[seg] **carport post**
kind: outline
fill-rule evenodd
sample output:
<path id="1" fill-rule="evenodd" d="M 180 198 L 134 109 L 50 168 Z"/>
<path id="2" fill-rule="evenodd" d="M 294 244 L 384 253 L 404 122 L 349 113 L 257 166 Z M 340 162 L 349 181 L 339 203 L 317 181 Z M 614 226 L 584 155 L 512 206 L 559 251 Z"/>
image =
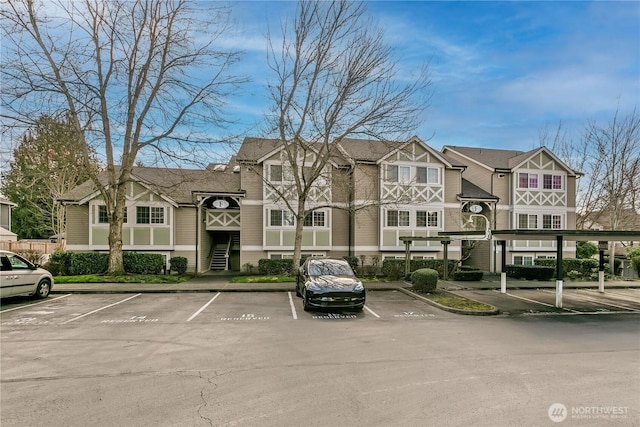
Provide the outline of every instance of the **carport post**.
<path id="1" fill-rule="evenodd" d="M 412 242 L 412 241 L 408 239 L 406 240 L 405 241 L 405 274 L 404 278 L 406 279 L 409 275 L 410 271 L 410 246 Z"/>
<path id="2" fill-rule="evenodd" d="M 443 271 L 443 280 L 448 280 L 448 244 L 451 242 L 448 240 L 444 240 L 440 243 L 444 245 L 443 262 L 444 266 Z"/>
<path id="3" fill-rule="evenodd" d="M 563 276 L 563 270 L 562 266 L 563 262 L 562 256 L 563 236 L 561 235 L 556 235 L 557 241 L 556 274 L 556 302 L 555 306 L 558 308 L 562 308 Z"/>
<path id="4" fill-rule="evenodd" d="M 604 294 L 604 252 L 608 247 L 608 241 L 599 241 L 599 269 L 598 273 L 599 285 L 599 292 Z"/>
<path id="5" fill-rule="evenodd" d="M 505 267 L 506 263 L 506 240 L 502 240 L 500 241 L 501 249 L 501 293 L 506 293 L 506 284 L 507 284 Z"/>

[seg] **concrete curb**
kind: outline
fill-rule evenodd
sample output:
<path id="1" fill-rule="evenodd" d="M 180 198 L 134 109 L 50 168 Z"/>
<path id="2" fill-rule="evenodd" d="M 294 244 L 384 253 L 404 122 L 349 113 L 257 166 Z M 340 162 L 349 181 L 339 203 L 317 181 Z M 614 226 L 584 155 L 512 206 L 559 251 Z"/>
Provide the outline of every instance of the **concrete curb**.
<path id="1" fill-rule="evenodd" d="M 484 304 L 493 307 L 493 310 L 482 311 L 468 310 L 463 310 L 445 306 L 420 295 L 408 289 L 399 287 L 395 290 L 397 290 L 416 299 L 420 300 L 440 309 L 457 314 L 467 315 L 482 316 L 487 316 L 500 314 L 500 310 L 490 304 L 484 303 L 471 299 L 467 297 L 462 297 L 473 301 L 474 301 L 480 304 Z M 440 289 L 439 291 L 452 294 L 461 297 L 460 295 L 455 294 L 455 293 Z"/>

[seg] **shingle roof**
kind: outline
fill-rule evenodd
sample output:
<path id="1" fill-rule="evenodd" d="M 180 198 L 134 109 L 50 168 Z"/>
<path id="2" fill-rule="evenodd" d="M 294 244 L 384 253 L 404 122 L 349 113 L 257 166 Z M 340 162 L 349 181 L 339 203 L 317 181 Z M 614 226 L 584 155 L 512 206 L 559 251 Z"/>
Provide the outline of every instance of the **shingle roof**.
<path id="1" fill-rule="evenodd" d="M 192 192 L 241 193 L 239 173 L 234 173 L 231 165 L 223 170 L 215 170 L 208 168 L 201 170 L 140 167 L 134 167 L 132 173 L 133 180 L 142 182 L 154 190 L 179 204 L 188 204 L 193 203 Z M 95 193 L 97 189 L 92 181 L 87 181 L 62 196 L 57 200 L 75 202 L 85 199 Z M 106 171 L 100 175 L 100 181 L 106 183 Z"/>
<path id="2" fill-rule="evenodd" d="M 498 200 L 498 197 L 486 191 L 467 180 L 463 178 L 461 184 L 462 192 L 459 196 L 460 198 L 479 199 L 485 199 Z"/>
<path id="3" fill-rule="evenodd" d="M 495 169 L 510 169 L 511 167 L 516 165 L 526 157 L 531 155 L 532 151 L 526 152 L 515 150 L 494 149 L 473 147 L 451 146 L 444 146 L 442 150 L 450 149 L 463 155 Z"/>

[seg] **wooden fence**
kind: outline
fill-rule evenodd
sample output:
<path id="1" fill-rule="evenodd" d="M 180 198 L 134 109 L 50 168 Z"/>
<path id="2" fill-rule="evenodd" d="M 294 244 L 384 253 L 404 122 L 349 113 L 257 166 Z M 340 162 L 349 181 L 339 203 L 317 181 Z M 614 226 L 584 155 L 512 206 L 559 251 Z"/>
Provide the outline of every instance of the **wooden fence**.
<path id="1" fill-rule="evenodd" d="M 40 252 L 44 254 L 51 254 L 58 250 L 64 250 L 65 246 L 64 241 L 61 243 L 54 243 L 47 241 L 34 241 L 22 240 L 20 241 L 0 241 L 0 249 L 14 252 L 24 250 L 35 250 Z"/>

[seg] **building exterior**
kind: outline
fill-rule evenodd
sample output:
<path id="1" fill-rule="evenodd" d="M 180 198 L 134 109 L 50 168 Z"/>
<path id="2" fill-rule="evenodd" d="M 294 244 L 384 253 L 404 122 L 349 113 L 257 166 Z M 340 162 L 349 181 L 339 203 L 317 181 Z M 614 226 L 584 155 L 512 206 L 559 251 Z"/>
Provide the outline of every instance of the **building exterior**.
<path id="1" fill-rule="evenodd" d="M 0 241 L 17 241 L 17 235 L 11 231 L 11 209 L 17 205 L 6 198 L 0 195 Z"/>
<path id="2" fill-rule="evenodd" d="M 314 210 L 305 218 L 302 240 L 302 255 L 334 257 L 357 256 L 369 264 L 388 257 L 405 258 L 405 245 L 399 238 L 404 236 L 433 237 L 451 232 L 524 228 L 575 229 L 575 180 L 578 174 L 565 165 L 544 147 L 527 152 L 459 147 L 445 147 L 440 151 L 434 150 L 415 136 L 407 141 L 382 141 L 347 139 L 333 145 L 331 158 L 322 174 L 314 182 L 308 200 L 307 210 Z M 134 168 L 127 195 L 127 215 L 123 230 L 124 250 L 147 251 L 164 254 L 167 260 L 174 256 L 186 256 L 190 271 L 238 270 L 263 258 L 288 258 L 294 254 L 295 218 L 273 188 L 287 192 L 292 186 L 290 165 L 278 140 L 246 137 L 236 156 L 224 165 L 212 165 L 202 170 Z M 106 251 L 108 231 L 106 211 L 99 192 L 91 182 L 79 186 L 59 200 L 67 206 L 67 249 L 78 251 Z M 454 240 L 448 250 L 449 259 L 461 259 L 489 271 L 498 270 L 496 251 L 498 246 L 487 240 Z M 537 256 L 555 256 L 555 242 L 512 242 L 507 248 L 509 263 L 528 263 Z M 443 246 L 439 240 L 424 240 L 411 243 L 411 257 L 416 258 L 443 258 Z M 297 164 L 310 165 L 314 159 L 314 152 L 308 152 Z M 568 245 L 565 249 L 567 256 L 573 256 L 574 248 Z"/>

